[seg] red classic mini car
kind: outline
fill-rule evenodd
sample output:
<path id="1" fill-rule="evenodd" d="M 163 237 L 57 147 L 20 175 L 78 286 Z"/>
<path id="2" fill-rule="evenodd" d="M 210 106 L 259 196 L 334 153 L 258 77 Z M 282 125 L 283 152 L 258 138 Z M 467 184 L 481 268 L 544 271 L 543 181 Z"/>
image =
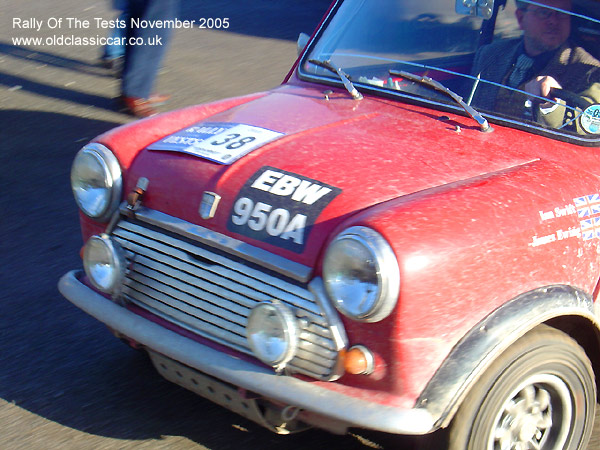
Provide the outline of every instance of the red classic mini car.
<path id="1" fill-rule="evenodd" d="M 600 310 L 596 300 L 600 289 L 600 10 L 598 0 L 542 0 L 538 2 L 505 0 L 423 0 L 348 0 L 335 2 L 310 40 L 299 45 L 301 55 L 282 85 L 269 91 L 162 114 L 109 131 L 82 148 L 73 162 L 71 180 L 85 239 L 82 271 L 68 272 L 58 284 L 63 295 L 132 345 L 147 351 L 161 375 L 275 431 L 287 433 L 309 424 L 339 433 L 355 426 L 397 434 L 445 436 L 443 445 L 453 449 L 584 449 L 592 431 L 596 404 L 596 378 L 600 371 Z"/>

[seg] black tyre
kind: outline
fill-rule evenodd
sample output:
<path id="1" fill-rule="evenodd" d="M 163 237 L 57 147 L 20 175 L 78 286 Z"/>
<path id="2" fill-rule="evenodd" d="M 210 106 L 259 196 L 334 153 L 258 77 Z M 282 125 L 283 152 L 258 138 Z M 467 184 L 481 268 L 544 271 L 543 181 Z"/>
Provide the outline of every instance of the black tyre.
<path id="1" fill-rule="evenodd" d="M 572 339 L 562 332 L 547 326 L 541 326 L 528 333 L 510 347 L 494 362 L 465 399 L 452 423 L 449 438 L 449 450 L 585 450 L 592 431 L 596 404 L 596 389 L 594 375 L 591 364 L 582 348 Z"/>

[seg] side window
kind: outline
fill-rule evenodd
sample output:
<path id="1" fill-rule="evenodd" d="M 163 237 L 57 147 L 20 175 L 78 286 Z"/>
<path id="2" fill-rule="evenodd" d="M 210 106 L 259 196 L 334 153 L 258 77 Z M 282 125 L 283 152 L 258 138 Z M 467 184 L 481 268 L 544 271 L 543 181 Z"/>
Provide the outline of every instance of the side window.
<path id="1" fill-rule="evenodd" d="M 600 56 L 600 9 L 598 0 L 531 0 L 518 2 L 522 9 L 517 11 L 515 0 L 508 0 L 506 7 L 498 13 L 493 42 L 478 49 L 470 75 L 478 77 L 472 82 L 468 98 L 475 108 L 528 124 L 597 140 L 600 136 L 600 122 L 597 118 L 598 104 L 600 100 L 600 61 L 594 58 Z"/>
<path id="2" fill-rule="evenodd" d="M 515 14 L 516 6 L 514 0 L 507 0 L 507 4 L 498 13 L 494 30 L 494 40 L 515 38 L 521 35 L 521 32 Z"/>
<path id="3" fill-rule="evenodd" d="M 596 58 L 600 60 L 600 2 L 592 0 L 580 0 L 574 3 L 574 12 L 580 16 L 573 16 L 572 23 L 572 38 L 574 42 L 582 47 Z M 587 21 L 584 17 L 590 18 Z"/>

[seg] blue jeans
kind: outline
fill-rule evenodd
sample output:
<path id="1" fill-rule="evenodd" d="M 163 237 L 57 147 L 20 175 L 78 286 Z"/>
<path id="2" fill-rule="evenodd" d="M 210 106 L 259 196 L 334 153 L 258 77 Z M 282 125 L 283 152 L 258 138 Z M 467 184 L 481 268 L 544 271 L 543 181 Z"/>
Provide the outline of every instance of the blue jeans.
<path id="1" fill-rule="evenodd" d="M 110 33 L 109 37 L 113 39 L 113 43 L 116 40 L 117 43 L 108 44 L 104 46 L 102 59 L 107 60 L 112 60 L 121 57 L 125 55 L 125 45 L 121 44 L 126 36 L 126 28 L 113 28 Z M 129 19 L 129 14 L 127 10 L 123 9 L 121 13 L 118 17 L 118 20 L 127 22 Z"/>
<path id="2" fill-rule="evenodd" d="M 177 14 L 179 0 L 128 0 L 128 11 L 130 19 L 125 30 L 127 41 L 122 79 L 122 95 L 128 97 L 149 98 L 159 69 L 172 35 L 172 28 L 132 28 L 131 18 L 153 21 L 175 19 Z M 141 45 L 131 45 L 132 39 L 144 43 Z"/>

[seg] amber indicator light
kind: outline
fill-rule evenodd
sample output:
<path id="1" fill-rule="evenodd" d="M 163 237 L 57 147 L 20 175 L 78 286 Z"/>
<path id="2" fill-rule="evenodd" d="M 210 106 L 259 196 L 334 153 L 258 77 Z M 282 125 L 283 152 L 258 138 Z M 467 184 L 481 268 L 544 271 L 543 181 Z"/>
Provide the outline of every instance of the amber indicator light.
<path id="1" fill-rule="evenodd" d="M 374 360 L 373 356 L 369 350 L 362 346 L 354 346 L 347 350 L 342 356 L 344 359 L 344 367 L 346 372 L 351 374 L 360 375 L 360 374 L 367 375 L 373 372 L 374 366 Z"/>

